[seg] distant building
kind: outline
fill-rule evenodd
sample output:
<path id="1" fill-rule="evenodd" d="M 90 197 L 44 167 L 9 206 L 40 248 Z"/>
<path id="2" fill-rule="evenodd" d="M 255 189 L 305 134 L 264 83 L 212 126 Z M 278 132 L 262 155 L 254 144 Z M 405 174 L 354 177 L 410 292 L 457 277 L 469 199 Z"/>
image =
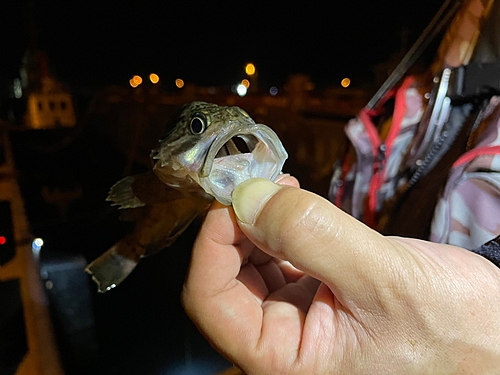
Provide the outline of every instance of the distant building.
<path id="1" fill-rule="evenodd" d="M 26 111 L 24 119 L 25 126 L 35 129 L 45 129 L 59 127 L 73 127 L 76 123 L 76 118 L 71 93 L 62 86 L 54 77 L 48 76 L 41 77 L 41 87 L 28 93 Z"/>
<path id="2" fill-rule="evenodd" d="M 76 124 L 76 116 L 71 92 L 53 76 L 50 72 L 46 55 L 43 51 L 28 49 L 24 57 L 20 72 L 21 79 L 16 80 L 14 84 L 14 96 L 19 99 L 23 99 L 26 104 L 22 122 L 25 127 L 33 129 L 49 129 L 61 127 L 74 127 Z"/>

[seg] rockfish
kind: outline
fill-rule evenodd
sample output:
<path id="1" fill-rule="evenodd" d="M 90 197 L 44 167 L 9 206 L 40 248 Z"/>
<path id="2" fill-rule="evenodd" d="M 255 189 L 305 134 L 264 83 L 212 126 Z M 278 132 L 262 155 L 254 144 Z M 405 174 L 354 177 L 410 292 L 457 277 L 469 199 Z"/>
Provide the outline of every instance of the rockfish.
<path id="1" fill-rule="evenodd" d="M 133 232 L 119 241 L 89 265 L 86 270 L 98 285 L 99 292 L 108 291 L 122 282 L 137 265 L 141 257 L 151 255 L 172 244 L 195 218 L 206 213 L 215 198 L 224 205 L 231 205 L 231 193 L 237 185 L 250 178 L 258 177 L 274 180 L 280 172 L 288 155 L 275 132 L 265 125 L 258 124 L 244 111 L 237 107 L 225 107 L 202 102 L 194 102 L 183 106 L 174 128 L 151 154 L 153 165 L 152 171 L 124 178 L 111 187 L 107 200 L 123 209 L 136 223 Z"/>

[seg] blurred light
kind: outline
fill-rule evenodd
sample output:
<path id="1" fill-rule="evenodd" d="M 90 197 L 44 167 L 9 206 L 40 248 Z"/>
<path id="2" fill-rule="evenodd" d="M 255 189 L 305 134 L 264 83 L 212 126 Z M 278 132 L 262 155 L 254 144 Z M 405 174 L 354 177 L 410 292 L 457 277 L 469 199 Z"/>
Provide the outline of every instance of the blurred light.
<path id="1" fill-rule="evenodd" d="M 149 76 L 150 81 L 154 84 L 157 84 L 159 81 L 159 76 L 157 74 L 153 73 L 152 72 Z"/>
<path id="2" fill-rule="evenodd" d="M 241 97 L 245 96 L 247 93 L 247 89 L 243 84 L 239 84 L 236 89 L 238 95 Z"/>
<path id="3" fill-rule="evenodd" d="M 175 80 L 175 83 L 176 87 L 181 88 L 184 86 L 184 82 L 183 80 L 178 78 L 178 79 Z"/>
<path id="4" fill-rule="evenodd" d="M 347 88 L 350 84 L 351 82 L 349 78 L 344 78 L 343 80 L 342 78 L 341 85 L 342 87 Z"/>
<path id="5" fill-rule="evenodd" d="M 245 70 L 246 74 L 251 75 L 255 74 L 256 70 L 256 69 L 253 63 L 248 63 L 247 65 L 246 63 Z"/>
<path id="6" fill-rule="evenodd" d="M 272 96 L 274 96 L 278 94 L 278 88 L 276 86 L 272 86 L 269 91 Z"/>
<path id="7" fill-rule="evenodd" d="M 228 369 L 228 363 L 224 360 L 213 357 L 203 357 L 199 359 L 179 360 L 166 363 L 166 367 L 161 369 L 155 374 L 160 375 L 208 375 L 228 373 L 234 374 L 235 372 L 223 371 Z"/>
<path id="8" fill-rule="evenodd" d="M 13 90 L 15 98 L 18 99 L 22 97 L 22 87 L 21 80 L 18 78 L 17 77 L 14 81 L 13 86 Z"/>
<path id="9" fill-rule="evenodd" d="M 243 79 L 241 82 L 241 84 L 247 88 L 247 90 L 250 86 L 250 81 L 246 79 Z"/>
<path id="10" fill-rule="evenodd" d="M 32 251 L 35 256 L 39 256 L 40 251 L 44 243 L 44 242 L 41 238 L 37 238 L 32 241 Z"/>
<path id="11" fill-rule="evenodd" d="M 142 79 L 140 76 L 136 75 L 134 75 L 132 79 L 133 81 L 137 86 L 141 84 L 143 80 Z"/>
<path id="12" fill-rule="evenodd" d="M 138 86 L 132 78 L 131 80 L 130 78 L 129 83 L 131 86 L 131 87 L 136 88 Z"/>
<path id="13" fill-rule="evenodd" d="M 0 236 L 0 245 L 4 245 L 6 242 L 6 237 L 4 236 Z"/>

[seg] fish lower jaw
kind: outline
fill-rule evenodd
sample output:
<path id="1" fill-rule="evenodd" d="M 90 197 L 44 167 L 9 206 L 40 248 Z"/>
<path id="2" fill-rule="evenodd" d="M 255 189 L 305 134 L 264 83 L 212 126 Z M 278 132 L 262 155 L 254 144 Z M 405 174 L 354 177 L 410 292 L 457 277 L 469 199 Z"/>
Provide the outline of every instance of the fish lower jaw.
<path id="1" fill-rule="evenodd" d="M 214 160 L 209 175 L 205 177 L 200 177 L 199 183 L 206 192 L 213 196 L 220 202 L 225 205 L 231 205 L 232 201 L 232 191 L 241 183 L 251 178 L 265 178 L 274 180 L 281 170 L 282 164 L 277 164 L 273 161 L 256 158 L 254 154 L 250 153 L 231 155 L 218 158 Z"/>

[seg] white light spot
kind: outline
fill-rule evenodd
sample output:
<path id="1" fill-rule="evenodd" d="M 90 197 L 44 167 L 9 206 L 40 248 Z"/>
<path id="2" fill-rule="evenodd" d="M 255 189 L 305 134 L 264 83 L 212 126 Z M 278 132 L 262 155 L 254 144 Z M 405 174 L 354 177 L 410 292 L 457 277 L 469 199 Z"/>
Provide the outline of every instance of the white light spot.
<path id="1" fill-rule="evenodd" d="M 13 88 L 14 95 L 16 99 L 18 99 L 22 97 L 22 87 L 21 80 L 18 78 L 17 77 L 14 81 Z"/>
<path id="2" fill-rule="evenodd" d="M 239 84 L 236 89 L 238 95 L 241 97 L 245 96 L 247 93 L 247 89 L 243 84 Z"/>
<path id="3" fill-rule="evenodd" d="M 37 238 L 33 240 L 32 245 L 32 251 L 34 256 L 38 257 L 41 249 L 44 243 L 44 242 L 41 238 Z"/>
<path id="4" fill-rule="evenodd" d="M 274 96 L 278 94 L 278 88 L 276 86 L 272 86 L 269 91 L 272 96 Z"/>

